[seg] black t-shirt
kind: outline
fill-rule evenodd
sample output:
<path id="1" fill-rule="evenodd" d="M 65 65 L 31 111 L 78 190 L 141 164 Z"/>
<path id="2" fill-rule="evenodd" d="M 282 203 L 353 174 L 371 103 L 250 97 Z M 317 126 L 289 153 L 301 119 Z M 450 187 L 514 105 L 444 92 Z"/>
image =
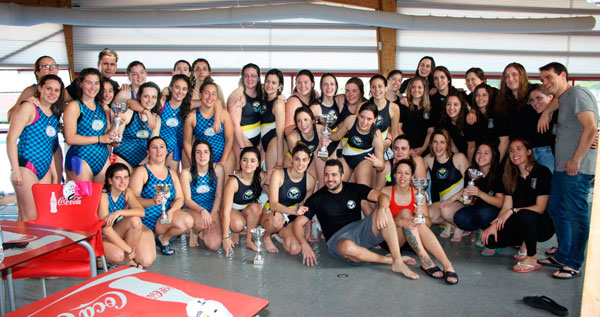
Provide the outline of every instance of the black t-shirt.
<path id="1" fill-rule="evenodd" d="M 341 191 L 336 194 L 329 192 L 326 187 L 323 187 L 308 198 L 304 206 L 308 207 L 308 212 L 304 215 L 310 219 L 316 214 L 319 221 L 326 240 L 328 240 L 339 230 L 350 223 L 361 220 L 361 200 L 366 200 L 371 188 L 363 184 L 349 183 L 343 182 Z"/>
<path id="2" fill-rule="evenodd" d="M 465 128 L 465 134 L 467 142 L 474 142 L 477 144 L 481 143 L 485 141 L 490 142 L 497 147 L 499 144 L 499 138 L 502 136 L 508 136 L 509 133 L 506 118 L 498 113 L 493 112 L 486 116 L 479 116 L 476 123 L 472 125 L 467 124 Z"/>
<path id="3" fill-rule="evenodd" d="M 550 146 L 553 150 L 554 147 L 557 129 L 557 121 L 558 113 L 553 113 L 552 119 L 550 123 L 550 127 L 545 133 L 541 134 L 537 132 L 537 124 L 541 114 L 536 112 L 533 108 L 529 106 L 529 109 L 522 112 L 526 122 L 527 122 L 527 126 L 523 127 L 524 132 L 523 132 L 525 139 L 529 141 L 533 149 L 534 148 L 539 147 Z"/>
<path id="4" fill-rule="evenodd" d="M 527 178 L 525 180 L 520 176 L 518 177 L 517 184 L 515 191 L 512 196 L 513 203 L 513 207 L 518 208 L 535 205 L 536 203 L 537 196 L 548 195 L 550 194 L 552 174 L 548 168 L 539 164 L 535 164 Z"/>
<path id="5" fill-rule="evenodd" d="M 491 196 L 495 196 L 496 193 L 504 193 L 505 189 L 502 180 L 503 170 L 500 166 L 496 168 L 495 176 L 490 173 L 484 177 L 479 179 L 475 181 L 475 186 L 479 188 L 479 190 L 486 193 Z M 481 207 L 490 205 L 482 199 L 477 197 L 472 198 L 475 199 L 474 206 Z M 464 187 L 467 188 L 470 177 L 465 177 Z M 491 181 L 490 185 L 490 178 L 494 177 Z M 468 175 L 468 171 L 466 174 Z"/>
<path id="6" fill-rule="evenodd" d="M 76 78 L 72 83 L 65 88 L 69 94 L 72 100 L 77 100 L 81 98 L 81 96 L 79 96 L 77 87 L 78 87 L 80 82 L 79 78 Z"/>
<path id="7" fill-rule="evenodd" d="M 425 113 L 423 108 L 418 110 L 416 105 L 413 110 L 406 106 L 400 104 L 400 120 L 402 124 L 402 130 L 408 137 L 412 148 L 417 148 L 423 146 L 427 133 L 428 128 L 433 127 L 430 113 Z"/>
<path id="8" fill-rule="evenodd" d="M 465 119 L 464 125 L 462 130 L 457 127 L 450 122 L 441 123 L 440 127 L 448 131 L 449 135 L 450 135 L 451 139 L 457 148 L 460 153 L 467 154 L 467 145 L 466 130 L 468 126 Z"/>

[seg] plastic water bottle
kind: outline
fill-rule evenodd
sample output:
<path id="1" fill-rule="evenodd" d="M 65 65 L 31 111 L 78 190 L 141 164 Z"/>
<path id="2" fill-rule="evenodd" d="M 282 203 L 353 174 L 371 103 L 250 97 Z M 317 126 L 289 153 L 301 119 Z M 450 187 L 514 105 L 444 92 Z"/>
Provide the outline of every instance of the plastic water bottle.
<path id="1" fill-rule="evenodd" d="M 3 244 L 3 240 L 1 226 L 0 227 L 0 263 L 2 263 L 4 259 Z M 0 282 L 2 282 L 1 280 Z"/>
<path id="2" fill-rule="evenodd" d="M 57 201 L 56 197 L 55 192 L 53 192 L 51 193 L 50 204 L 50 212 L 53 213 L 57 213 Z"/>

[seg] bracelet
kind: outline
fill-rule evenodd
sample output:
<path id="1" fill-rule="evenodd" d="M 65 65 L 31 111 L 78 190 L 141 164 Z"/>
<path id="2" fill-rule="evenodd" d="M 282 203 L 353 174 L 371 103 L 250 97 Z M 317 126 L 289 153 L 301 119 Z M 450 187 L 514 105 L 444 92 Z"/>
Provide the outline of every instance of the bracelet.
<path id="1" fill-rule="evenodd" d="M 97 143 L 100 144 L 101 142 L 100 141 L 100 137 L 98 134 L 97 139 Z"/>
<path id="2" fill-rule="evenodd" d="M 227 236 L 222 238 L 223 240 L 230 239 L 230 238 L 231 237 Z"/>

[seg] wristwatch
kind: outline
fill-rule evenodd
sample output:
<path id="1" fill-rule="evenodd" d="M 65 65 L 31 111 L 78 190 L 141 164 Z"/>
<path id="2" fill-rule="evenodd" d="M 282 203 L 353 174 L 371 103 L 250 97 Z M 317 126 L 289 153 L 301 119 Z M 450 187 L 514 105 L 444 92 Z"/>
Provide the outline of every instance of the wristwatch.
<path id="1" fill-rule="evenodd" d="M 518 212 L 517 208 L 513 207 L 512 210 L 513 214 L 516 214 Z"/>

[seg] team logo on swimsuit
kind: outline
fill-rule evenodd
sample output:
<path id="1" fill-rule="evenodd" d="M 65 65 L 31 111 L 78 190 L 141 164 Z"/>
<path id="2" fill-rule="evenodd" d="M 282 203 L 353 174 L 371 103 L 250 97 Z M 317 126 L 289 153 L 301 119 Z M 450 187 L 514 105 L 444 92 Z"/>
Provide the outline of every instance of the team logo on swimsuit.
<path id="1" fill-rule="evenodd" d="M 287 197 L 290 199 L 297 199 L 300 197 L 301 191 L 296 187 L 291 187 L 287 192 Z"/>
<path id="2" fill-rule="evenodd" d="M 376 124 L 379 128 L 381 126 L 383 121 L 383 117 L 380 115 L 377 116 Z"/>
<path id="3" fill-rule="evenodd" d="M 196 191 L 198 194 L 202 194 L 207 193 L 210 191 L 210 187 L 206 185 L 202 185 L 198 187 L 197 187 Z"/>
<path id="4" fill-rule="evenodd" d="M 494 125 L 493 118 L 489 118 L 488 120 L 488 124 L 487 125 L 488 129 L 493 129 L 494 127 Z"/>
<path id="5" fill-rule="evenodd" d="M 363 142 L 361 138 L 357 136 L 353 136 L 351 140 L 353 144 L 354 144 L 358 147 L 362 146 L 363 144 Z"/>
<path id="6" fill-rule="evenodd" d="M 356 205 L 355 201 L 351 200 L 350 200 L 348 201 L 347 202 L 347 206 L 349 209 L 353 209 L 357 206 Z"/>
<path id="7" fill-rule="evenodd" d="M 104 123 L 100 120 L 97 119 L 93 121 L 91 126 L 94 131 L 99 131 L 103 129 L 104 127 Z"/>
<path id="8" fill-rule="evenodd" d="M 166 121 L 166 125 L 170 127 L 177 127 L 179 124 L 179 120 L 175 118 L 170 118 Z"/>
<path id="9" fill-rule="evenodd" d="M 259 113 L 264 113 L 263 107 L 259 101 L 254 101 L 252 104 L 252 108 L 254 112 Z"/>
<path id="10" fill-rule="evenodd" d="M 212 127 L 208 127 L 206 130 L 205 128 L 204 135 L 209 136 L 207 137 L 213 136 L 217 133 L 215 131 Z"/>
<path id="11" fill-rule="evenodd" d="M 552 133 L 553 135 L 557 135 L 558 130 L 558 126 L 557 124 L 553 124 L 552 129 Z"/>
<path id="12" fill-rule="evenodd" d="M 446 168 L 440 168 L 437 172 L 437 178 L 440 179 L 444 179 L 448 177 L 448 172 Z"/>
<path id="13" fill-rule="evenodd" d="M 428 120 L 430 117 L 430 113 L 428 112 L 424 112 L 423 114 L 423 118 L 426 120 Z"/>
<path id="14" fill-rule="evenodd" d="M 535 190 L 537 186 L 537 178 L 532 178 L 531 181 L 531 188 Z"/>
<path id="15" fill-rule="evenodd" d="M 150 134 L 149 133 L 147 130 L 140 130 L 136 133 L 136 137 L 139 138 L 143 139 L 148 138 Z"/>
<path id="16" fill-rule="evenodd" d="M 337 114 L 336 114 L 335 110 L 331 109 L 330 111 L 329 109 L 328 116 L 337 118 Z"/>
<path id="17" fill-rule="evenodd" d="M 253 199 L 254 195 L 254 194 L 253 190 L 249 189 L 247 190 L 243 193 L 243 199 L 245 200 L 249 200 Z"/>
<path id="18" fill-rule="evenodd" d="M 493 190 L 491 190 L 487 193 L 489 194 L 487 195 L 494 196 L 494 194 Z"/>
<path id="19" fill-rule="evenodd" d="M 56 136 L 56 129 L 54 127 L 50 126 L 47 127 L 45 132 L 48 137 L 52 137 Z"/>
<path id="20" fill-rule="evenodd" d="M 312 156 L 313 151 L 314 153 L 315 147 L 314 145 L 308 145 L 309 150 L 310 150 Z"/>

